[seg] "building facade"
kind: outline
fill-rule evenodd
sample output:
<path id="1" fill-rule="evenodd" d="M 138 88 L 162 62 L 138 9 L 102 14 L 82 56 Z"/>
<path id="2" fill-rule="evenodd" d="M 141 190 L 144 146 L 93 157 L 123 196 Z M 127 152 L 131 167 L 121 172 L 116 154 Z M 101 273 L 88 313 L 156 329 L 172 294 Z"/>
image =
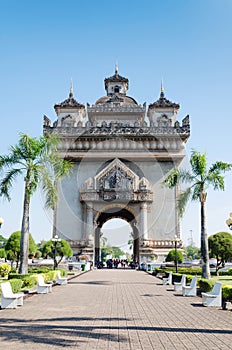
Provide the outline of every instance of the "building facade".
<path id="1" fill-rule="evenodd" d="M 153 254 L 157 260 L 161 261 L 174 246 L 174 234 L 181 240 L 177 207 L 177 196 L 176 189 L 171 190 L 161 185 L 167 174 L 174 166 L 179 166 L 185 156 L 185 146 L 190 134 L 189 116 L 185 117 L 181 123 L 176 119 L 180 105 L 170 101 L 166 98 L 162 85 L 159 99 L 147 107 L 145 103 L 141 105 L 137 103 L 135 99 L 127 95 L 129 84 L 128 79 L 119 75 L 117 66 L 114 75 L 104 80 L 106 95 L 98 99 L 95 104 L 86 106 L 76 101 L 71 87 L 69 97 L 64 101 L 54 106 L 58 119 L 52 124 L 48 118 L 44 115 L 44 135 L 52 134 L 60 136 L 59 152 L 63 158 L 70 159 L 73 163 L 73 168 L 69 177 L 63 179 L 59 186 L 59 201 L 54 214 L 54 232 L 69 242 L 75 254 L 86 253 L 95 261 L 99 261 L 101 229 L 105 222 L 113 218 L 120 218 L 125 220 L 130 224 L 134 245 L 133 253 L 135 261 L 144 261 Z"/>

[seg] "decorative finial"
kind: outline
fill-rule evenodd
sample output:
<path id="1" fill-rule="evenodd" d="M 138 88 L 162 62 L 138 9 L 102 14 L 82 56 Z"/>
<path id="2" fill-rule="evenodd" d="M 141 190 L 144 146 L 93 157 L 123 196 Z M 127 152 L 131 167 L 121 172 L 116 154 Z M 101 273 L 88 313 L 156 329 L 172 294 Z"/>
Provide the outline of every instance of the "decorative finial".
<path id="1" fill-rule="evenodd" d="M 118 75 L 118 64 L 116 62 L 115 69 L 115 75 Z"/>
<path id="2" fill-rule="evenodd" d="M 70 98 L 73 97 L 73 87 L 72 80 L 71 78 L 70 85 L 70 91 L 69 96 Z"/>
<path id="3" fill-rule="evenodd" d="M 164 97 L 164 88 L 163 79 L 161 79 L 161 89 L 160 96 L 161 98 Z"/>

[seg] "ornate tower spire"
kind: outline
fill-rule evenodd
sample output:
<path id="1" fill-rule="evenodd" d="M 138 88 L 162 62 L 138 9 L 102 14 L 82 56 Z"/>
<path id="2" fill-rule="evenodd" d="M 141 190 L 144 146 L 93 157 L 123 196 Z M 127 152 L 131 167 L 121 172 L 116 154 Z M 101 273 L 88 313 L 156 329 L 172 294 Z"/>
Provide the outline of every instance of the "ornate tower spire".
<path id="1" fill-rule="evenodd" d="M 70 89 L 69 98 L 72 98 L 73 96 L 73 87 L 72 80 L 71 78 L 70 85 Z"/>
<path id="2" fill-rule="evenodd" d="M 118 64 L 116 62 L 115 69 L 115 75 L 118 76 Z"/>
<path id="3" fill-rule="evenodd" d="M 161 87 L 160 98 L 164 98 L 164 89 L 163 78 L 161 81 Z"/>

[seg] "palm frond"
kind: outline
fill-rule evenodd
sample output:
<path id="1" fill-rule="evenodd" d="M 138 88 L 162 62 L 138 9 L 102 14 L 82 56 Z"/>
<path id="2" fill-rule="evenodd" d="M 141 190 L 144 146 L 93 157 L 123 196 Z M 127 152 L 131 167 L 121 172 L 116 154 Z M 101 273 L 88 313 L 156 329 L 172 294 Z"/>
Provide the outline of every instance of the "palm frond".
<path id="1" fill-rule="evenodd" d="M 192 150 L 190 161 L 193 173 L 196 175 L 194 176 L 199 176 L 202 178 L 204 178 L 207 171 L 207 163 L 206 152 L 202 153 L 196 150 Z"/>
<path id="2" fill-rule="evenodd" d="M 205 187 L 205 184 L 201 182 L 197 182 L 193 185 L 192 192 L 192 200 L 195 201 L 199 200 L 201 192 L 202 186 Z"/>
<path id="3" fill-rule="evenodd" d="M 170 188 L 172 188 L 181 183 L 191 183 L 194 179 L 194 178 L 191 173 L 187 170 L 183 169 L 173 168 L 169 173 L 165 180 L 163 182 L 164 185 Z"/>
<path id="4" fill-rule="evenodd" d="M 232 164 L 227 163 L 220 161 L 218 161 L 213 164 L 212 165 L 209 170 L 209 173 L 214 173 L 215 171 L 217 172 L 219 171 L 224 172 L 232 170 Z"/>
<path id="5" fill-rule="evenodd" d="M 220 172 L 215 170 L 214 172 L 209 172 L 206 180 L 208 184 L 211 184 L 213 186 L 214 190 L 224 190 L 224 176 L 220 174 Z"/>
<path id="6" fill-rule="evenodd" d="M 23 170 L 15 168 L 17 169 L 13 169 L 7 172 L 6 173 L 5 177 L 0 181 L 0 196 L 2 196 L 6 198 L 6 199 L 10 201 L 11 199 L 10 195 L 10 191 L 13 185 L 13 182 L 17 176 L 18 175 L 22 173 L 22 171 Z"/>
<path id="7" fill-rule="evenodd" d="M 54 181 L 49 176 L 46 171 L 44 173 L 43 171 L 42 184 L 42 189 L 45 194 L 45 199 L 46 197 L 45 204 L 46 208 L 50 208 L 54 209 L 54 208 L 57 203 L 58 199 L 58 195 L 56 186 Z"/>
<path id="8" fill-rule="evenodd" d="M 180 217 L 183 217 L 183 215 L 185 211 L 186 205 L 188 201 L 190 198 L 192 192 L 192 188 L 190 187 L 188 187 L 185 191 L 179 194 L 178 199 L 178 210 Z"/>

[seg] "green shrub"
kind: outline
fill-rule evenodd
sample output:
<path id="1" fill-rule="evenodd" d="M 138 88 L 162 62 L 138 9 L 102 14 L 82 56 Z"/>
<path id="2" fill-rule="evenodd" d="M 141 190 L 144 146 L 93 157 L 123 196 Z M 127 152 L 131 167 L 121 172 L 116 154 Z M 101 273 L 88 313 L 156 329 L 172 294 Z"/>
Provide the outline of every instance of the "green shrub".
<path id="1" fill-rule="evenodd" d="M 20 279 L 22 280 L 27 277 L 30 277 L 30 274 L 22 274 L 16 273 L 13 273 L 9 274 L 8 278 L 9 280 L 14 279 Z"/>
<path id="2" fill-rule="evenodd" d="M 13 293 L 15 293 L 20 292 L 23 284 L 23 281 L 19 279 L 12 279 L 8 282 L 10 282 L 12 289 Z"/>
<path id="3" fill-rule="evenodd" d="M 17 272 L 15 267 L 11 267 L 10 275 L 12 273 L 16 273 Z"/>
<path id="4" fill-rule="evenodd" d="M 166 270 L 162 268 L 155 268 L 153 271 L 153 275 L 155 276 L 159 274 L 165 274 L 166 272 Z"/>
<path id="5" fill-rule="evenodd" d="M 10 273 L 11 269 L 10 265 L 9 265 L 5 263 L 4 263 L 0 265 L 0 275 L 1 277 L 5 277 Z"/>
<path id="6" fill-rule="evenodd" d="M 232 286 L 227 285 L 223 285 L 225 286 L 222 286 L 222 297 L 224 300 L 231 301 L 232 303 Z"/>
<path id="7" fill-rule="evenodd" d="M 228 271 L 228 275 L 232 275 L 232 268 L 229 268 Z"/>
<path id="8" fill-rule="evenodd" d="M 49 271 L 45 273 L 42 274 L 44 278 L 45 283 L 52 281 L 56 279 L 56 271 L 54 270 L 50 270 L 52 271 Z"/>
<path id="9" fill-rule="evenodd" d="M 34 276 L 30 274 L 21 274 L 13 273 L 8 276 L 8 280 L 17 279 L 21 280 L 23 284 L 22 285 L 23 288 L 32 288 L 37 282 L 37 278 Z"/>
<path id="10" fill-rule="evenodd" d="M 191 268 L 178 268 L 178 272 L 182 274 L 191 275 L 197 276 L 196 275 L 200 276 L 202 273 L 202 269 L 200 268 L 193 268 L 189 267 Z"/>
<path id="11" fill-rule="evenodd" d="M 208 292 L 212 291 L 213 285 L 214 285 L 214 281 L 206 279 L 203 279 L 203 278 L 199 280 L 198 283 L 199 286 L 202 292 Z"/>
<path id="12" fill-rule="evenodd" d="M 183 274 L 187 275 L 191 275 L 196 276 L 196 275 L 201 276 L 202 272 L 202 269 L 200 268 L 180 268 L 179 266 L 178 271 L 178 273 L 182 275 Z M 176 270 L 175 267 L 168 267 L 166 268 L 155 268 L 153 272 L 153 275 L 169 273 L 171 270 L 174 274 Z"/>
<path id="13" fill-rule="evenodd" d="M 30 288 L 34 287 L 37 283 L 37 279 L 36 276 L 35 276 L 29 275 L 31 276 L 24 277 L 23 280 L 23 286 L 21 287 L 26 288 Z"/>
<path id="14" fill-rule="evenodd" d="M 180 282 L 182 275 L 182 274 L 177 273 L 173 273 L 172 278 L 172 283 L 176 282 Z"/>
<path id="15" fill-rule="evenodd" d="M 59 269 L 60 272 L 62 277 L 67 275 L 67 270 L 61 269 Z"/>
<path id="16" fill-rule="evenodd" d="M 30 274 L 45 273 L 53 270 L 53 267 L 43 266 L 39 266 L 41 267 L 37 267 L 29 268 L 28 271 Z"/>

